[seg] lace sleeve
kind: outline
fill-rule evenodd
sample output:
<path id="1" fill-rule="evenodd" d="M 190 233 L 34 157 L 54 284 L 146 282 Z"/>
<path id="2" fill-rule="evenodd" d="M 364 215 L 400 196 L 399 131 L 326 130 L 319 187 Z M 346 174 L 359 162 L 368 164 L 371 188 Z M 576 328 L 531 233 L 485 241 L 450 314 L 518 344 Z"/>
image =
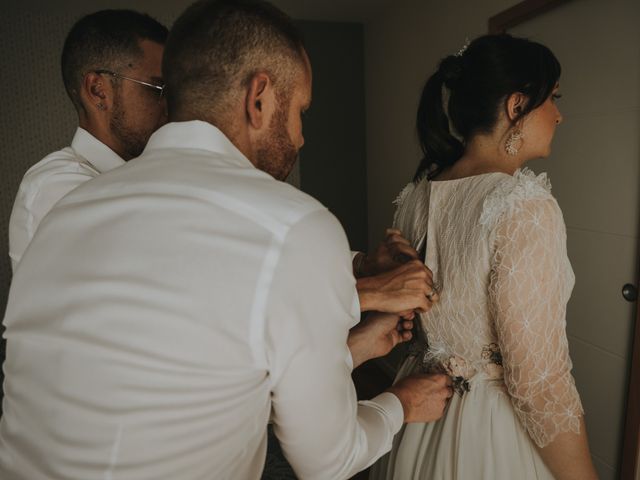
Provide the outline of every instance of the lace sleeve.
<path id="1" fill-rule="evenodd" d="M 566 231 L 561 212 L 555 200 L 550 195 L 515 201 L 501 216 L 495 227 L 495 251 L 493 256 L 489 291 L 489 298 L 503 361 L 505 382 L 518 418 L 538 446 L 543 447 L 553 440 L 558 433 L 570 431 L 579 433 L 582 408 L 572 375 L 565 328 L 566 305 L 573 286 L 574 277 L 566 253 Z"/>

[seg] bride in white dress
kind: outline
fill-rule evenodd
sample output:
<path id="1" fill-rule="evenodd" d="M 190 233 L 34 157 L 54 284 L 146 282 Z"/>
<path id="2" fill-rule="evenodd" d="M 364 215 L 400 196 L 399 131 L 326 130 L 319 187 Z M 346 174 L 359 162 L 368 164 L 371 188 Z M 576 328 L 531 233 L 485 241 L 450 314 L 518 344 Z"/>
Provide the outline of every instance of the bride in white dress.
<path id="1" fill-rule="evenodd" d="M 430 346 L 416 342 L 398 374 L 398 380 L 416 371 L 449 373 L 457 389 L 443 418 L 436 422 L 407 424 L 396 436 L 391 452 L 372 466 L 370 479 L 487 480 L 567 479 L 587 480 L 597 478 L 589 454 L 581 402 L 573 380 L 565 328 L 566 305 L 575 281 L 566 250 L 566 233 L 563 218 L 545 174 L 537 176 L 521 166 L 530 159 L 548 156 L 556 125 L 563 121 L 556 103 L 560 65 L 550 50 L 537 43 L 505 35 L 479 37 L 458 55 L 446 57 L 425 85 L 420 104 L 417 125 L 424 156 L 415 178 L 399 195 L 395 224 L 419 251 L 423 251 L 440 292 L 440 301 L 420 320 Z"/>

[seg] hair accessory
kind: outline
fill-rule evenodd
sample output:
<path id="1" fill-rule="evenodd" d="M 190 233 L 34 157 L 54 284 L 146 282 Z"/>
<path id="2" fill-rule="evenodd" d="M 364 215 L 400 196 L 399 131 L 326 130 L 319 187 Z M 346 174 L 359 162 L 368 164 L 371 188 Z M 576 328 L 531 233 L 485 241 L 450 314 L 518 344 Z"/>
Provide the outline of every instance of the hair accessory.
<path id="1" fill-rule="evenodd" d="M 512 130 L 505 142 L 505 149 L 508 155 L 513 156 L 517 155 L 520 147 L 522 146 L 522 139 L 524 138 L 524 134 L 520 129 L 516 128 L 516 129 Z"/>
<path id="2" fill-rule="evenodd" d="M 465 42 L 464 44 L 455 55 L 457 57 L 461 57 L 465 52 L 471 43 L 468 37 L 465 38 Z"/>

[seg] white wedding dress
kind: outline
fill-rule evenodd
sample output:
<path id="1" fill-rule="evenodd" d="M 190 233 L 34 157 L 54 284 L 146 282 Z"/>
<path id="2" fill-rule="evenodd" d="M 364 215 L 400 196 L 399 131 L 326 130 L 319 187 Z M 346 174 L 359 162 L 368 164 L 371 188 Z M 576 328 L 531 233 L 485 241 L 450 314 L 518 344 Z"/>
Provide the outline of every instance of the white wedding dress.
<path id="1" fill-rule="evenodd" d="M 428 351 L 415 346 L 398 373 L 397 380 L 413 372 L 444 371 L 455 377 L 458 393 L 454 393 L 443 418 L 437 422 L 405 425 L 395 438 L 392 450 L 372 467 L 370 479 L 487 480 L 553 479 L 534 446 L 545 446 L 561 432 L 578 432 L 583 411 L 572 375 L 565 328 L 566 305 L 574 284 L 574 277 L 566 252 L 566 233 L 563 218 L 545 175 L 536 176 L 529 170 L 519 170 L 512 176 L 502 173 L 491 173 L 447 181 L 410 183 L 399 196 L 395 224 L 417 249 L 426 241 L 426 264 L 431 268 L 440 291 L 440 300 L 421 320 L 429 345 Z"/>

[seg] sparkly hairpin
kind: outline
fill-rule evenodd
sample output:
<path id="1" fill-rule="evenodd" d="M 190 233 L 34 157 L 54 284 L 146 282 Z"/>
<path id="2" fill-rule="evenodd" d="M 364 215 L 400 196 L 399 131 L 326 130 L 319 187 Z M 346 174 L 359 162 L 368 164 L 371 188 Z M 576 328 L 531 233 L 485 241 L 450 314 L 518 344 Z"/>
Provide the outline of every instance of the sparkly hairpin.
<path id="1" fill-rule="evenodd" d="M 468 37 L 465 38 L 465 42 L 464 44 L 455 55 L 457 57 L 461 57 L 470 45 L 470 41 Z"/>

